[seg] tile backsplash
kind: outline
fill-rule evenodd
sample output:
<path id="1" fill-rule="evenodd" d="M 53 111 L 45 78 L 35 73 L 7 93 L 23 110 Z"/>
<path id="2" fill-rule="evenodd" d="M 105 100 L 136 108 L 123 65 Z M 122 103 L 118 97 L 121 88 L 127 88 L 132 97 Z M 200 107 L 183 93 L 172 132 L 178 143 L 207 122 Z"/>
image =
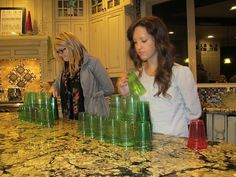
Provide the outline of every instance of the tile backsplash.
<path id="1" fill-rule="evenodd" d="M 5 60 L 0 60 L 0 80 L 1 86 L 4 91 L 4 97 L 2 97 L 2 100 L 7 101 L 7 94 L 8 88 L 14 88 L 16 87 L 21 89 L 22 93 L 32 91 L 36 91 L 34 92 L 41 91 L 45 91 L 49 89 L 49 84 L 47 83 L 43 83 L 41 80 L 40 60 L 38 59 L 7 59 Z"/>

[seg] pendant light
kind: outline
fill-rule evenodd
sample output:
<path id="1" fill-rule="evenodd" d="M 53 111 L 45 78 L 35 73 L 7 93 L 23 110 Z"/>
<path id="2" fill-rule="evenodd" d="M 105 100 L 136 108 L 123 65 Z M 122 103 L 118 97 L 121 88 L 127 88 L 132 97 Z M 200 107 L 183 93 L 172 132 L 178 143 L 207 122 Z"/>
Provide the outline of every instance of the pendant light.
<path id="1" fill-rule="evenodd" d="M 227 26 L 227 31 L 226 42 L 226 46 L 229 46 L 230 42 L 229 41 L 230 36 L 229 33 L 229 29 Z M 224 59 L 224 64 L 231 64 L 231 60 L 230 56 L 228 56 L 227 57 L 228 53 L 225 58 Z"/>

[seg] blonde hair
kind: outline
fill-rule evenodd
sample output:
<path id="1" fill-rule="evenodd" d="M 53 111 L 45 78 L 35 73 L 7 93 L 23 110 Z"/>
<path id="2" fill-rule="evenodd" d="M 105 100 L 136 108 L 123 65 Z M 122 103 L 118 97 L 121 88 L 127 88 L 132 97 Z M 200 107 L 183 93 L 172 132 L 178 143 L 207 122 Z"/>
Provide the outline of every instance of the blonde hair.
<path id="1" fill-rule="evenodd" d="M 71 76 L 72 76 L 76 73 L 75 72 L 79 70 L 79 65 L 81 61 L 83 58 L 83 51 L 87 51 L 83 44 L 80 41 L 77 37 L 70 32 L 62 32 L 55 37 L 54 44 L 54 51 L 56 51 L 57 46 L 66 48 L 68 51 L 69 70 Z M 57 54 L 55 56 L 63 61 L 63 58 Z"/>

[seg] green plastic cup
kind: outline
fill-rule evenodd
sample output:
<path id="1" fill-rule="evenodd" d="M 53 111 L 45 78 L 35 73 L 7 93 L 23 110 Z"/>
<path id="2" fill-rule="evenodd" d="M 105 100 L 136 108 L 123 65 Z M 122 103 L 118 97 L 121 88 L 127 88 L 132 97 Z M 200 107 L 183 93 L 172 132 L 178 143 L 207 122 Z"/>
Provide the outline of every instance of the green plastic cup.
<path id="1" fill-rule="evenodd" d="M 27 120 L 28 112 L 29 110 L 27 106 L 22 105 L 22 106 L 19 107 L 19 111 L 18 115 L 20 120 L 26 121 Z"/>
<path id="2" fill-rule="evenodd" d="M 84 136 L 86 136 L 86 122 L 85 124 L 86 114 L 88 113 L 84 112 L 80 112 L 78 116 L 78 132 Z"/>
<path id="3" fill-rule="evenodd" d="M 95 125 L 94 121 L 95 115 L 87 113 L 86 115 L 85 113 L 85 123 L 84 121 L 85 125 L 85 135 L 89 137 L 94 138 L 94 125 L 95 127 L 94 123 Z"/>
<path id="4" fill-rule="evenodd" d="M 119 141 L 120 130 L 119 125 L 120 127 L 120 121 L 115 119 L 113 119 L 109 117 L 105 122 L 105 129 L 104 138 L 105 142 L 112 144 L 119 144 L 120 140 Z"/>
<path id="5" fill-rule="evenodd" d="M 135 142 L 134 139 L 134 123 L 131 121 L 122 121 L 118 122 L 120 123 L 120 133 L 119 135 L 120 141 L 119 145 L 125 147 L 133 147 Z"/>
<path id="6" fill-rule="evenodd" d="M 36 98 L 36 105 L 40 107 L 46 107 L 51 104 L 51 99 L 52 95 L 48 92 L 37 92 L 36 94 L 35 92 Z"/>
<path id="7" fill-rule="evenodd" d="M 142 151 L 146 151 L 151 150 L 152 144 L 152 133 L 151 126 L 150 122 L 146 122 L 148 121 L 144 122 L 136 122 L 135 129 L 135 149 Z"/>
<path id="8" fill-rule="evenodd" d="M 58 107 L 57 102 L 57 98 L 55 97 L 51 97 L 50 101 L 51 99 L 51 105 L 50 105 L 52 109 L 54 118 L 54 120 L 58 120 L 59 118 Z"/>
<path id="9" fill-rule="evenodd" d="M 110 118 L 113 119 L 119 120 L 123 117 L 124 113 L 124 98 L 121 96 L 117 94 L 111 96 L 110 111 Z"/>
<path id="10" fill-rule="evenodd" d="M 99 115 L 101 116 L 95 116 L 94 121 L 94 135 L 95 139 L 102 141 L 104 141 L 105 125 L 106 117 L 104 116 Z"/>
<path id="11" fill-rule="evenodd" d="M 55 122 L 53 114 L 53 110 L 50 108 L 41 108 L 40 119 L 41 121 L 42 119 L 42 126 L 49 128 L 54 126 L 55 124 Z"/>
<path id="12" fill-rule="evenodd" d="M 36 94 L 38 93 L 34 92 L 25 92 L 24 95 L 24 104 L 30 106 L 35 106 L 37 102 L 36 99 Z"/>
<path id="13" fill-rule="evenodd" d="M 147 122 L 145 121 L 151 122 L 150 115 L 150 111 L 149 102 L 147 101 L 139 101 L 137 105 L 138 109 L 137 110 L 137 114 L 136 121 L 139 122 Z"/>
<path id="14" fill-rule="evenodd" d="M 128 74 L 128 82 L 129 90 L 130 94 L 139 96 L 143 95 L 146 91 L 146 90 L 142 84 L 139 80 L 137 76 L 134 71 L 130 71 Z"/>
<path id="15" fill-rule="evenodd" d="M 139 101 L 139 96 L 135 95 L 131 95 L 127 96 L 125 100 L 126 100 L 125 103 L 126 101 L 125 112 L 125 116 L 123 118 L 124 121 L 130 121 L 134 122 L 136 118 L 137 112 L 137 105 Z"/>

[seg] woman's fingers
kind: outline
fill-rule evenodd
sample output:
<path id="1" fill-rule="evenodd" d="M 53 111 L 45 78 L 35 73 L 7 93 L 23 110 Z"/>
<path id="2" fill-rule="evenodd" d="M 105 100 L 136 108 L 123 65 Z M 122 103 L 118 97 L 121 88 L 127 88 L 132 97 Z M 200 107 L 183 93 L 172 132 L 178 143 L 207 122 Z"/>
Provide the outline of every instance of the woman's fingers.
<path id="1" fill-rule="evenodd" d="M 58 95 L 57 90 L 53 87 L 52 86 L 49 90 L 49 92 L 54 96 L 52 97 L 57 97 Z"/>
<path id="2" fill-rule="evenodd" d="M 127 75 L 124 75 L 122 76 L 118 79 L 117 84 L 118 92 L 122 95 L 127 95 L 129 93 L 128 84 L 128 80 Z"/>

